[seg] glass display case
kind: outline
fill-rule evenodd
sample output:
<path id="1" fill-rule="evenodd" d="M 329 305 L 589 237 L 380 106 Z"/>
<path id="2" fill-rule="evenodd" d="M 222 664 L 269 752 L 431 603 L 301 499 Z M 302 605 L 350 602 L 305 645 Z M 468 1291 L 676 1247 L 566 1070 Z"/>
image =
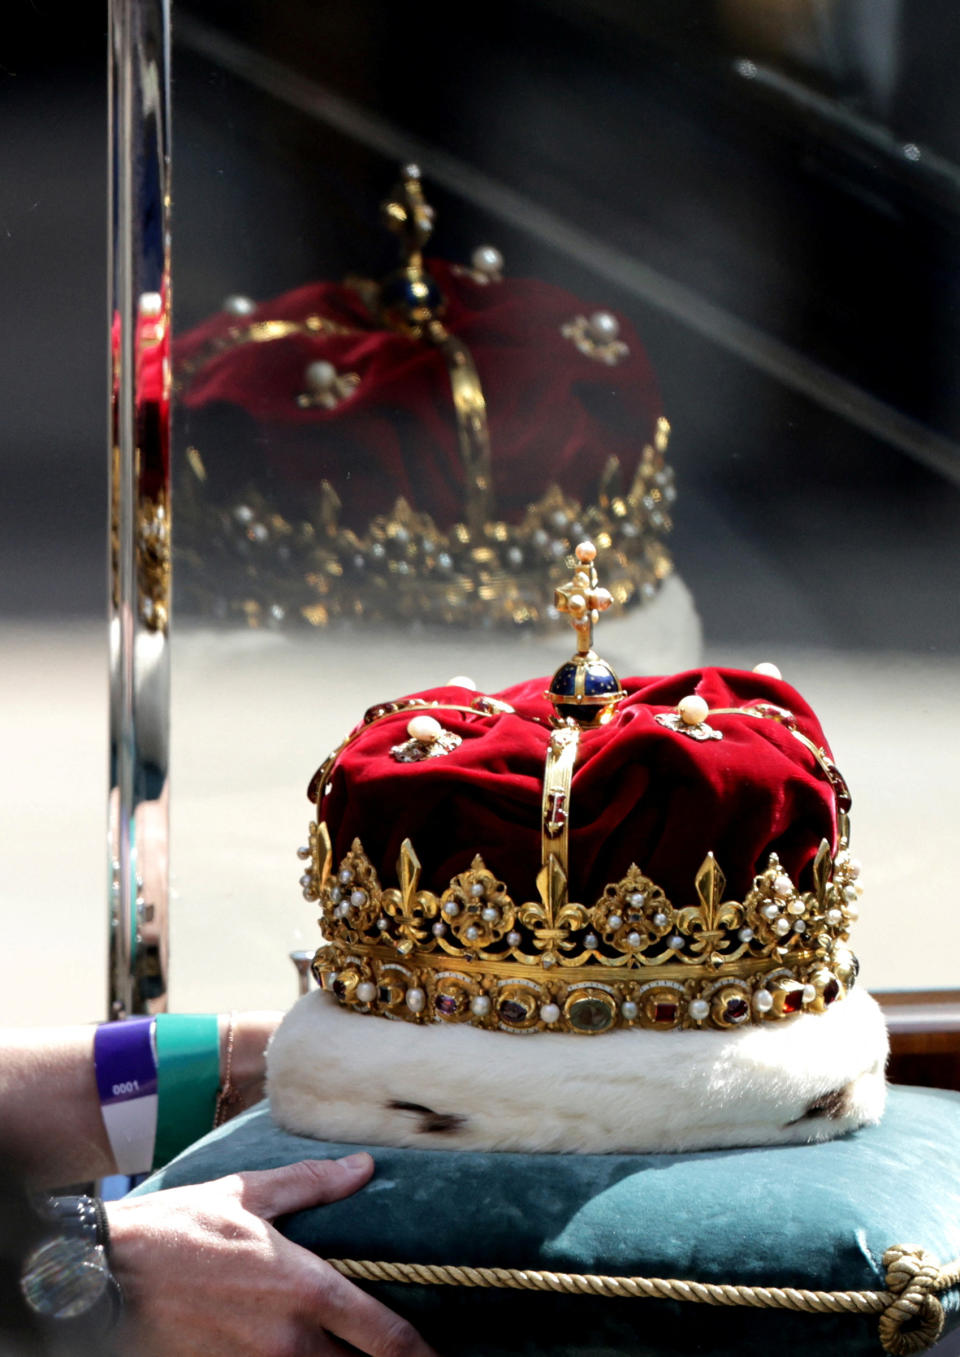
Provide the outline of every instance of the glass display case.
<path id="1" fill-rule="evenodd" d="M 387 5 L 253 11 L 186 4 L 175 20 L 175 482 L 178 501 L 174 707 L 175 993 L 219 1004 L 280 1002 L 294 981 L 285 952 L 312 944 L 314 922 L 289 876 L 306 778 L 369 704 L 467 673 L 490 689 L 553 667 L 567 640 L 548 613 L 555 571 L 583 526 L 606 546 L 622 616 L 604 624 L 606 650 L 625 674 L 773 661 L 820 711 L 855 797 L 855 845 L 868 870 L 859 948 L 869 982 L 878 989 L 945 989 L 955 983 L 952 916 L 946 855 L 952 821 L 948 721 L 957 639 L 955 333 L 956 119 L 932 21 L 897 6 L 620 5 L 543 0 L 456 16 L 429 38 Z M 397 289 L 423 248 L 427 288 L 418 319 Z M 462 348 L 479 382 L 466 422 L 450 373 Z M 463 429 L 479 399 L 485 407 L 479 452 Z M 213 942 L 229 960 L 213 978 L 205 959 Z M 903 928 L 904 905 L 926 924 Z"/>
<path id="2" fill-rule="evenodd" d="M 139 181 L 114 184 L 113 224 L 141 270 L 115 279 L 118 408 L 144 397 L 155 420 L 114 437 L 114 608 L 113 888 L 130 946 L 114 955 L 114 975 L 135 975 L 130 1003 L 189 1007 L 287 1006 L 299 981 L 289 953 L 313 949 L 317 920 L 296 886 L 309 776 L 368 706 L 464 674 L 488 691 L 554 668 L 571 643 L 552 600 L 580 531 L 596 539 L 613 598 L 603 649 L 622 675 L 773 663 L 819 712 L 854 798 L 854 847 L 866 870 L 858 949 L 871 988 L 952 996 L 958 932 L 952 909 L 953 721 L 958 649 L 960 454 L 956 392 L 960 124 L 951 65 L 958 21 L 947 9 L 857 0 L 624 4 L 617 0 L 535 0 L 450 13 L 429 31 L 383 0 L 327 7 L 175 2 L 169 51 L 163 24 L 141 36 L 134 94 L 148 122 L 114 105 L 119 165 L 154 178 L 154 209 L 129 227 Z M 103 916 L 97 880 L 71 922 L 89 941 Z M 97 669 L 86 650 L 78 671 L 93 688 Z M 172 395 L 172 441 L 164 443 L 167 395 Z"/>

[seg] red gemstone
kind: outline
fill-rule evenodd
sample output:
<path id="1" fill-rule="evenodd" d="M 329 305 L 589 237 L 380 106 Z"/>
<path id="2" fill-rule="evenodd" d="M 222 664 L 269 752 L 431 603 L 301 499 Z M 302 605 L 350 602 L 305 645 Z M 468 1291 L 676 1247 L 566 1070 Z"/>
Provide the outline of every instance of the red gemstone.
<path id="1" fill-rule="evenodd" d="M 745 999 L 738 997 L 734 997 L 727 1001 L 723 1012 L 724 1020 L 731 1023 L 741 1021 L 749 1015 L 749 1005 Z"/>
<path id="2" fill-rule="evenodd" d="M 678 1007 L 674 1002 L 663 1001 L 654 1003 L 653 1016 L 653 1021 L 658 1024 L 673 1024 L 676 1019 Z"/>
<path id="3" fill-rule="evenodd" d="M 797 988 L 786 992 L 783 1003 L 783 1012 L 790 1014 L 798 1012 L 802 1008 L 803 1002 L 803 988 Z"/>
<path id="4" fill-rule="evenodd" d="M 832 978 L 825 985 L 822 992 L 822 998 L 825 1004 L 830 1005 L 839 997 L 840 989 L 839 983 L 836 978 Z"/>

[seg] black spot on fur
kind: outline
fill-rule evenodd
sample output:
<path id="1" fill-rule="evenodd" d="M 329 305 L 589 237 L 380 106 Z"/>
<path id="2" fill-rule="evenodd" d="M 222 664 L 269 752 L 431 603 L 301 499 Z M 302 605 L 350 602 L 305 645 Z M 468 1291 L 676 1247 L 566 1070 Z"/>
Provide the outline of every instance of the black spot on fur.
<path id="1" fill-rule="evenodd" d="M 398 1100 L 391 1100 L 386 1104 L 387 1110 L 408 1112 L 421 1117 L 420 1132 L 455 1132 L 465 1124 L 466 1118 L 458 1114 L 438 1112 L 424 1105 Z"/>
<path id="2" fill-rule="evenodd" d="M 822 1117 L 833 1119 L 840 1119 L 850 1114 L 851 1106 L 850 1102 L 851 1086 L 848 1085 L 821 1096 L 811 1103 L 803 1114 L 788 1124 L 794 1125 L 802 1121 Z"/>

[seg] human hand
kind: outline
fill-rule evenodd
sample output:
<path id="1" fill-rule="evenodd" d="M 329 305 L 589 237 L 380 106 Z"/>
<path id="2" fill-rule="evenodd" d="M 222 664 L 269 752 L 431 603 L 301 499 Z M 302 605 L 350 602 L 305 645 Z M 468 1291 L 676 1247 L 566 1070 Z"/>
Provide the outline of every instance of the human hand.
<path id="1" fill-rule="evenodd" d="M 126 1301 L 117 1347 L 122 1357 L 296 1357 L 346 1357 L 345 1342 L 371 1357 L 437 1357 L 411 1325 L 341 1276 L 325 1262 L 281 1236 L 272 1223 L 278 1216 L 347 1197 L 370 1180 L 374 1165 L 369 1154 L 356 1154 L 337 1161 L 304 1161 L 272 1170 L 240 1173 L 208 1183 L 108 1203 L 112 1266 Z"/>

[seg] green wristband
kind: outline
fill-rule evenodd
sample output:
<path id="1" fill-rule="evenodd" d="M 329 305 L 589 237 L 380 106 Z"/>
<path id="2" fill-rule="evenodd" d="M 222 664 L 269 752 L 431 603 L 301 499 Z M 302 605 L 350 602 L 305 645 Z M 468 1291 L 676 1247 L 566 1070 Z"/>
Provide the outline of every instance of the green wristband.
<path id="1" fill-rule="evenodd" d="M 220 1077 L 219 1026 L 217 1014 L 159 1014 L 156 1020 L 156 1038 L 158 1097 L 158 1115 L 153 1167 L 157 1168 L 167 1163 L 181 1151 L 208 1132 L 213 1124 Z"/>

